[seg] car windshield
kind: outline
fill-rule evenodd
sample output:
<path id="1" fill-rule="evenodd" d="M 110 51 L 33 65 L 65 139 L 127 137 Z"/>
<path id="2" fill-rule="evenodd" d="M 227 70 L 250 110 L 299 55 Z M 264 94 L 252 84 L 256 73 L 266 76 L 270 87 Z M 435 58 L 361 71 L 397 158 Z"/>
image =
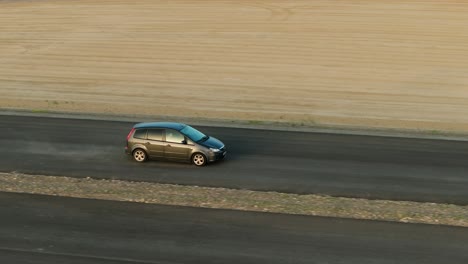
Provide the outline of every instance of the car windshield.
<path id="1" fill-rule="evenodd" d="M 208 138 L 208 136 L 207 136 L 201 132 L 187 125 L 181 130 L 179 131 L 188 137 L 192 140 L 196 142 L 204 140 Z"/>

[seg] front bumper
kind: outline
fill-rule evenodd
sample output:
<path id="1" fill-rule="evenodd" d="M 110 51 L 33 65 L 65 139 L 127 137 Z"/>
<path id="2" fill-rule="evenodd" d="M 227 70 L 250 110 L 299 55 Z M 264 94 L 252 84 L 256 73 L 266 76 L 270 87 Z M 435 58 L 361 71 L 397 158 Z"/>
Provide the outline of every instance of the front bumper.
<path id="1" fill-rule="evenodd" d="M 216 152 L 211 152 L 208 156 L 208 160 L 209 162 L 213 162 L 221 160 L 225 158 L 227 154 L 227 152 L 225 149 L 224 151 L 218 152 L 214 153 Z"/>

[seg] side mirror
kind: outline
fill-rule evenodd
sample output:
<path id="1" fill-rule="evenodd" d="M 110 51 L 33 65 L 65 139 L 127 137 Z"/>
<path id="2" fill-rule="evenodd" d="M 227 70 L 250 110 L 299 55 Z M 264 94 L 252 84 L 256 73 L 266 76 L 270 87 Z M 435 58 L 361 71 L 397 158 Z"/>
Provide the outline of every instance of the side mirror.
<path id="1" fill-rule="evenodd" d="M 187 144 L 187 140 L 185 139 L 180 142 L 183 144 Z"/>

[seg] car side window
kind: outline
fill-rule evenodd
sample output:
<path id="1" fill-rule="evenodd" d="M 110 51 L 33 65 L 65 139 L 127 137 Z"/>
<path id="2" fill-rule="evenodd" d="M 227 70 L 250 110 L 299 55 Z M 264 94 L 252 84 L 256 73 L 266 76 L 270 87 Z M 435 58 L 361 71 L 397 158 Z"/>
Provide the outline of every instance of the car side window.
<path id="1" fill-rule="evenodd" d="M 185 139 L 185 137 L 179 132 L 174 130 L 168 129 L 166 129 L 166 141 L 169 142 L 178 143 L 182 143 Z"/>
<path id="2" fill-rule="evenodd" d="M 134 133 L 133 137 L 135 138 L 142 139 L 146 139 L 146 135 L 147 131 L 146 129 L 137 129 Z"/>
<path id="3" fill-rule="evenodd" d="M 147 139 L 148 138 L 150 140 L 162 141 L 163 137 L 163 130 L 161 129 L 148 129 Z"/>

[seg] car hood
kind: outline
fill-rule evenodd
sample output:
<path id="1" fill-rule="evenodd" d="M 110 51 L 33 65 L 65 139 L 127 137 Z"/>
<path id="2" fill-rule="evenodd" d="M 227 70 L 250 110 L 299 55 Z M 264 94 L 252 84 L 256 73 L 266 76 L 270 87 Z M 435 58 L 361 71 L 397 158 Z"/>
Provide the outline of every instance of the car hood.
<path id="1" fill-rule="evenodd" d="M 219 140 L 215 138 L 210 136 L 207 140 L 204 141 L 199 143 L 200 144 L 204 146 L 210 148 L 214 148 L 219 149 L 223 147 L 224 147 L 224 143 Z"/>

